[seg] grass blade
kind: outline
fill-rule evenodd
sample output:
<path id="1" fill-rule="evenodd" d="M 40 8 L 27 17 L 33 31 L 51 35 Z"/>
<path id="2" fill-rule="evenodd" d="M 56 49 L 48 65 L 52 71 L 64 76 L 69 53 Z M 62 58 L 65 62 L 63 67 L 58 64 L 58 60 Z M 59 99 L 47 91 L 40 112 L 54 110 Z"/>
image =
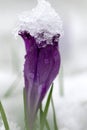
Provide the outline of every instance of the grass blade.
<path id="1" fill-rule="evenodd" d="M 10 130 L 9 126 L 5 112 L 2 104 L 0 100 L 0 111 L 2 119 L 4 124 L 5 130 Z"/>
<path id="2" fill-rule="evenodd" d="M 58 130 L 57 122 L 56 121 L 56 117 L 54 105 L 53 98 L 51 98 L 51 102 L 53 111 L 53 116 L 54 126 L 54 130 Z"/>
<path id="3" fill-rule="evenodd" d="M 42 104 L 40 107 L 40 130 L 42 130 L 41 122 L 42 122 L 43 115 L 44 113 L 42 109 Z M 44 120 L 46 128 L 48 129 L 46 130 L 50 130 L 50 127 L 48 122 L 46 118 Z"/>
<path id="4" fill-rule="evenodd" d="M 51 99 L 53 88 L 53 84 L 52 84 L 48 97 L 44 111 L 44 115 L 46 118 L 48 111 Z"/>
<path id="5" fill-rule="evenodd" d="M 64 81 L 62 80 L 64 80 L 63 67 L 60 68 L 59 79 L 59 88 L 60 96 L 64 96 Z"/>
<path id="6" fill-rule="evenodd" d="M 53 84 L 52 84 L 49 94 L 47 100 L 43 114 L 43 116 L 41 122 L 41 130 L 45 129 L 44 128 L 45 122 L 47 115 L 49 107 L 52 94 L 53 88 Z"/>
<path id="7" fill-rule="evenodd" d="M 27 117 L 26 104 L 26 95 L 25 88 L 23 89 L 23 93 L 24 105 L 24 112 L 25 120 L 24 118 L 25 124 L 25 129 L 28 130 L 29 130 L 28 127 L 28 122 Z"/>

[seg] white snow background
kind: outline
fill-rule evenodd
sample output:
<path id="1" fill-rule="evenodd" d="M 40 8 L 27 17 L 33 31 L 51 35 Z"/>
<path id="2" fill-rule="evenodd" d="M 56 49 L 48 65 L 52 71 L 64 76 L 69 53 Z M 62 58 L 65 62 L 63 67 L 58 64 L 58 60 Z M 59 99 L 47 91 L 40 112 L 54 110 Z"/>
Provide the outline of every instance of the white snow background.
<path id="1" fill-rule="evenodd" d="M 86 27 L 87 21 L 87 14 L 86 16 L 87 8 L 87 1 L 85 0 L 81 1 L 77 0 L 64 0 L 66 1 L 60 0 L 62 1 L 56 0 L 48 0 L 52 5 L 52 6 L 58 13 L 63 21 L 64 27 L 64 35 L 60 41 L 61 64 L 63 68 L 63 88 L 64 94 L 62 97 L 60 94 L 60 89 L 61 85 L 59 83 L 59 77 L 56 78 L 54 85 L 53 97 L 54 101 L 59 130 L 87 130 L 87 25 Z M 13 122 L 12 127 L 14 126 L 14 130 L 16 126 L 22 130 L 24 125 L 23 123 L 24 121 L 23 116 L 24 118 L 23 111 L 23 104 L 22 89 L 24 85 L 23 80 L 23 71 L 22 73 L 23 68 L 25 51 L 23 42 L 21 38 L 15 39 L 12 33 L 12 32 L 16 25 L 17 19 L 17 15 L 24 11 L 29 10 L 30 10 L 36 6 L 37 1 L 35 0 L 25 0 L 27 1 L 21 0 L 17 1 L 17 0 L 14 1 L 8 0 L 8 2 L 5 0 L 0 0 L 0 99 L 1 99 L 9 120 Z M 9 88 L 12 88 L 12 93 L 9 98 L 8 96 L 4 96 Z M 50 108 L 50 112 L 49 117 L 53 115 Z M 1 129 L 0 130 L 4 130 L 2 125 Z"/>

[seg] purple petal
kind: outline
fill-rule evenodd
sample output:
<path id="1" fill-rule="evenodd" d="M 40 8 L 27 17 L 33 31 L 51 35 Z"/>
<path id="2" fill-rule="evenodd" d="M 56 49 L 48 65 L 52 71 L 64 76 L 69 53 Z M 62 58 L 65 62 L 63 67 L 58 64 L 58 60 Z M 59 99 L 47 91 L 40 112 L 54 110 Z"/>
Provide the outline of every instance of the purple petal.
<path id="1" fill-rule="evenodd" d="M 44 97 L 46 93 L 53 81 L 57 75 L 59 71 L 60 63 L 60 57 L 59 52 L 57 48 L 51 45 L 49 46 L 48 46 L 42 50 L 41 55 L 40 53 L 41 57 L 40 55 L 39 60 L 38 71 L 40 75 L 40 82 L 42 82 L 42 86 L 40 100 L 41 102 Z"/>
<path id="2" fill-rule="evenodd" d="M 24 72 L 25 86 L 26 90 L 27 102 L 27 107 L 29 123 L 31 125 L 30 128 L 31 129 L 33 124 L 31 123 L 34 121 L 35 115 L 38 109 L 38 108 L 47 92 L 51 84 L 57 75 L 59 71 L 60 63 L 60 57 L 58 49 L 58 44 L 59 36 L 60 36 L 59 34 L 54 36 L 52 40 L 53 44 L 47 44 L 47 41 L 43 41 L 39 44 L 34 37 L 32 37 L 29 33 L 25 31 L 26 32 L 20 32 L 19 35 L 21 35 L 25 43 L 26 50 L 26 54 L 27 53 L 25 57 Z"/>

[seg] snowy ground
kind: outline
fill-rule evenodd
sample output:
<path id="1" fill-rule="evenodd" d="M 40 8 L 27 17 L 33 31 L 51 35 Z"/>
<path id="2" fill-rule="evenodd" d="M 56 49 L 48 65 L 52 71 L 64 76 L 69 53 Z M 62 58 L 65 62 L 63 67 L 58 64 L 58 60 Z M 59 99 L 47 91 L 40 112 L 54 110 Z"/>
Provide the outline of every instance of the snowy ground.
<path id="1" fill-rule="evenodd" d="M 64 77 L 64 96 L 60 96 L 58 80 L 58 78 L 56 78 L 54 85 L 53 97 L 55 106 L 56 114 L 59 128 L 61 129 L 59 130 L 87 130 L 87 92 L 86 81 L 87 73 L 85 72 L 83 73 L 71 76 L 68 76 Z M 23 121 L 23 108 L 22 91 L 22 86 L 21 88 L 17 88 L 14 93 L 10 98 L 4 98 L 2 101 L 8 116 L 9 120 L 11 120 L 14 122 L 18 123 L 20 126 Z M 6 75 L 2 75 L 1 73 L 0 78 L 3 76 L 5 77 L 3 78 L 2 79 L 2 84 L 0 81 L 0 86 L 2 86 L 3 86 L 3 88 L 1 87 L 0 89 L 2 92 L 0 95 L 2 95 L 7 91 L 8 87 L 12 82 L 13 79 L 13 81 L 15 80 L 15 76 L 11 74 Z M 5 89 L 3 83 L 5 81 L 7 88 Z M 19 83 L 22 84 L 24 83 Z M 22 115 L 21 113 L 22 111 Z M 4 79 L 6 80 L 3 80 Z M 51 113 L 52 115 L 52 112 Z"/>
<path id="2" fill-rule="evenodd" d="M 86 76 L 87 78 L 87 73 L 82 73 L 84 74 L 80 74 L 75 76 L 69 77 L 65 77 L 64 80 L 64 96 L 62 97 L 56 97 L 56 91 L 57 87 L 56 87 L 54 95 L 54 99 L 56 108 L 57 116 L 59 126 L 61 129 L 62 130 L 87 130 L 87 82 L 86 84 L 87 79 Z"/>

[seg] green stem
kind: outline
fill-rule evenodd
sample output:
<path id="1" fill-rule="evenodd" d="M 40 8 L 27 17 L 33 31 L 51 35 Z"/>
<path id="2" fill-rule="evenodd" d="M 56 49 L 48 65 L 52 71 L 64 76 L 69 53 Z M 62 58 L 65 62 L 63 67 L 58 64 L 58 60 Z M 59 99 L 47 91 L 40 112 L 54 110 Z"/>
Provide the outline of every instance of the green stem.
<path id="1" fill-rule="evenodd" d="M 54 105 L 53 98 L 51 98 L 51 102 L 53 111 L 53 115 L 54 125 L 54 130 L 58 130 L 57 122 L 56 121 L 56 117 Z"/>
<path id="2" fill-rule="evenodd" d="M 50 130 L 49 124 L 47 120 L 45 120 L 46 122 L 46 126 L 47 130 Z"/>
<path id="3" fill-rule="evenodd" d="M 63 67 L 60 68 L 59 79 L 59 87 L 60 91 L 59 89 L 60 93 L 60 96 L 64 96 L 64 89 L 63 76 Z"/>
<path id="4" fill-rule="evenodd" d="M 45 109 L 44 109 L 42 118 L 41 123 L 41 130 L 45 129 L 44 128 L 45 122 L 48 112 L 50 104 L 52 94 L 53 90 L 53 83 L 49 93 L 45 107 Z"/>
<path id="5" fill-rule="evenodd" d="M 26 105 L 26 92 L 24 87 L 23 92 L 24 104 L 24 113 L 25 119 L 24 117 L 25 123 L 25 129 L 28 130 L 29 130 L 28 127 L 28 122 L 27 118 Z"/>
<path id="6" fill-rule="evenodd" d="M 2 119 L 4 124 L 5 130 L 10 130 L 9 126 L 5 112 L 2 104 L 0 100 L 0 111 Z"/>
<path id="7" fill-rule="evenodd" d="M 44 113 L 42 109 L 42 104 L 40 107 L 40 130 L 44 129 L 43 128 L 42 125 L 42 121 Z M 44 119 L 44 123 L 46 126 L 47 130 L 50 130 L 49 124 L 46 118 Z"/>
<path id="8" fill-rule="evenodd" d="M 41 126 L 43 114 L 42 107 L 42 103 L 40 106 L 40 130 L 42 130 L 42 126 Z"/>

